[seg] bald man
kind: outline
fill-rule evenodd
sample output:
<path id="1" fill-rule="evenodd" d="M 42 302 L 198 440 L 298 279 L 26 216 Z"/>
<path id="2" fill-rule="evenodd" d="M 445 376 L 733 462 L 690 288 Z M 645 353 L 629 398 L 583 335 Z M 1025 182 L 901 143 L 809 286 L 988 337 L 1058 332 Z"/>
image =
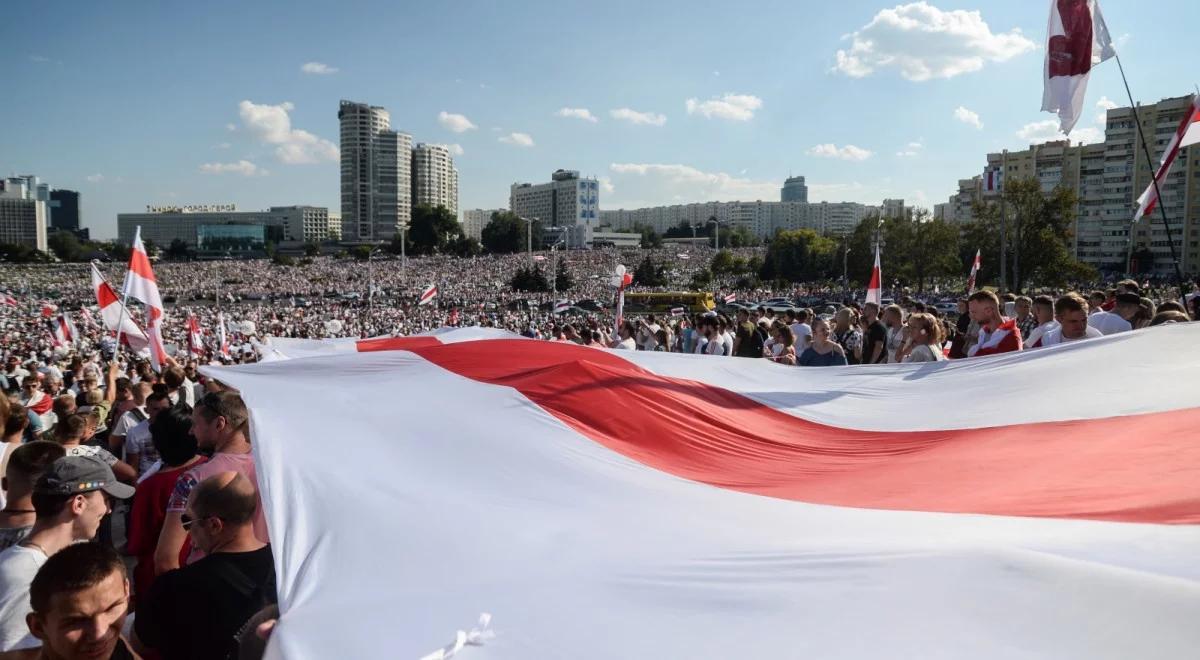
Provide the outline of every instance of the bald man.
<path id="1" fill-rule="evenodd" d="M 270 547 L 256 539 L 253 527 L 258 501 L 255 485 L 237 472 L 221 472 L 201 481 L 191 492 L 181 521 L 196 548 L 207 555 L 185 567 L 167 572 L 157 578 L 147 597 L 141 599 L 135 623 L 134 645 L 140 651 L 156 649 L 164 660 L 226 657 L 232 650 L 236 633 L 259 610 L 276 602 L 274 567 Z"/>

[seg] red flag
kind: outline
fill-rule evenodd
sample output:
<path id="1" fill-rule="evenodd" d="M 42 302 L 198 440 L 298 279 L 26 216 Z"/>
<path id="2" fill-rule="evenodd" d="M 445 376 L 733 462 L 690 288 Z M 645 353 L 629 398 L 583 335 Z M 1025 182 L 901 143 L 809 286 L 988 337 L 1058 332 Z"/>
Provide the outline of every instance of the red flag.
<path id="1" fill-rule="evenodd" d="M 967 296 L 971 295 L 975 291 L 977 274 L 981 265 L 981 252 L 977 248 L 977 250 L 969 276 L 967 287 Z"/>
<path id="2" fill-rule="evenodd" d="M 877 305 L 881 305 L 881 274 L 880 247 L 876 245 L 874 265 L 869 283 L 867 289 L 865 302 L 872 302 Z"/>

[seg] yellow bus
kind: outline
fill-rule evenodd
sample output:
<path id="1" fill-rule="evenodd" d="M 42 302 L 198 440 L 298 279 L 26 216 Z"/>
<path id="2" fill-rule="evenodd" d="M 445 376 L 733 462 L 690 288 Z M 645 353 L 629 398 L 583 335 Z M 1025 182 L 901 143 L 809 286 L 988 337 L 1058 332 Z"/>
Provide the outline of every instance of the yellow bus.
<path id="1" fill-rule="evenodd" d="M 625 306 L 627 311 L 636 312 L 658 312 L 665 313 L 677 308 L 683 308 L 685 312 L 693 313 L 712 311 L 716 305 L 712 292 L 626 292 L 625 297 Z"/>

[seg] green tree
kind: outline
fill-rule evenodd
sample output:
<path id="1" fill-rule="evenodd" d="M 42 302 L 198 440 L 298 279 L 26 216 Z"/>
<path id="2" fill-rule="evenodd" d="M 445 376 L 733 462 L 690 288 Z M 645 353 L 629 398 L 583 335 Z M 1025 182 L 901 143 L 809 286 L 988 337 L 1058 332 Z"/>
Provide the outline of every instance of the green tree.
<path id="1" fill-rule="evenodd" d="M 85 248 L 74 233 L 62 230 L 51 233 L 47 241 L 51 253 L 62 261 L 74 262 L 83 261 Z"/>
<path id="2" fill-rule="evenodd" d="M 50 260 L 49 255 L 29 246 L 22 244 L 0 243 L 0 262 L 19 263 L 43 263 Z"/>
<path id="3" fill-rule="evenodd" d="M 710 263 L 709 267 L 712 273 L 717 274 L 733 272 L 734 260 L 732 253 L 728 250 L 722 249 L 715 254 Z"/>
<path id="4" fill-rule="evenodd" d="M 303 248 L 305 256 L 310 257 L 314 257 L 319 256 L 321 252 L 321 248 L 320 244 L 314 241 L 310 241 L 305 243 Z"/>
<path id="5" fill-rule="evenodd" d="M 635 224 L 633 228 L 633 232 L 641 234 L 641 247 L 646 248 L 656 248 L 662 246 L 662 237 L 651 227 L 647 225 Z"/>
<path id="6" fill-rule="evenodd" d="M 665 238 L 691 238 L 695 237 L 695 234 L 691 224 L 686 220 L 681 220 L 678 225 L 667 229 L 663 236 Z"/>
<path id="7" fill-rule="evenodd" d="M 557 291 L 568 291 L 575 287 L 575 282 L 567 267 L 565 259 L 559 259 L 556 267 L 555 284 Z"/>
<path id="8" fill-rule="evenodd" d="M 191 249 L 186 241 L 176 238 L 170 244 L 163 254 L 164 257 L 169 260 L 188 260 L 194 256 L 194 251 Z"/>
<path id="9" fill-rule="evenodd" d="M 712 282 L 713 276 L 711 271 L 707 269 L 702 269 L 695 272 L 690 283 L 690 287 L 692 290 L 699 291 L 707 290 Z"/>
<path id="10" fill-rule="evenodd" d="M 894 281 L 923 290 L 931 278 L 960 276 L 963 272 L 959 244 L 959 228 L 941 220 L 932 220 L 925 209 L 916 209 L 912 213 L 880 219 L 876 214 L 866 217 L 846 239 L 850 249 L 847 261 L 848 276 L 851 281 L 866 282 L 874 263 L 874 248 L 876 237 L 882 240 L 881 261 L 884 278 L 887 283 Z"/>
<path id="11" fill-rule="evenodd" d="M 373 250 L 372 246 L 362 245 L 358 245 L 350 248 L 348 252 L 350 257 L 358 261 L 368 261 Z"/>
<path id="12" fill-rule="evenodd" d="M 768 245 L 766 255 L 759 270 L 759 276 L 762 280 L 795 282 L 812 281 L 829 278 L 835 261 L 836 243 L 833 239 L 821 236 L 811 229 L 796 230 L 779 232 Z"/>
<path id="13" fill-rule="evenodd" d="M 407 249 L 410 253 L 418 255 L 447 253 L 452 241 L 461 234 L 460 227 L 454 215 L 443 206 L 434 207 L 423 204 L 413 208 L 411 221 L 407 236 L 408 242 Z"/>
<path id="14" fill-rule="evenodd" d="M 527 251 L 527 234 L 532 223 L 532 249 L 539 250 L 542 246 L 542 223 L 537 220 L 529 223 L 510 212 L 498 212 L 493 214 L 491 220 L 482 230 L 482 246 L 490 252 L 504 254 Z"/>
<path id="15" fill-rule="evenodd" d="M 664 286 L 667 282 L 665 267 L 660 265 L 656 265 L 649 256 L 646 256 L 635 270 L 633 276 L 633 283 L 642 286 Z"/>
<path id="16" fill-rule="evenodd" d="M 518 269 L 511 280 L 510 285 L 514 291 L 533 292 L 545 292 L 551 290 L 551 285 L 538 265 L 531 268 L 522 267 Z"/>
<path id="17" fill-rule="evenodd" d="M 1031 178 L 1006 179 L 1003 198 L 1007 221 L 1006 229 L 1008 282 L 1014 291 L 1023 291 L 1030 281 L 1046 286 L 1062 286 L 1074 280 L 1094 277 L 1095 271 L 1074 258 L 1069 246 L 1072 238 L 1071 228 L 1078 202 L 1076 194 L 1069 188 L 1058 186 L 1046 193 L 1037 179 Z M 973 226 L 968 231 L 983 241 L 994 243 L 988 235 L 994 235 L 997 248 L 992 257 L 999 263 L 1000 203 L 990 201 L 975 205 Z"/>
<path id="18" fill-rule="evenodd" d="M 460 236 L 451 242 L 447 250 L 452 254 L 462 257 L 466 257 L 475 256 L 481 253 L 482 249 L 479 241 L 473 238 L 464 236 Z"/>

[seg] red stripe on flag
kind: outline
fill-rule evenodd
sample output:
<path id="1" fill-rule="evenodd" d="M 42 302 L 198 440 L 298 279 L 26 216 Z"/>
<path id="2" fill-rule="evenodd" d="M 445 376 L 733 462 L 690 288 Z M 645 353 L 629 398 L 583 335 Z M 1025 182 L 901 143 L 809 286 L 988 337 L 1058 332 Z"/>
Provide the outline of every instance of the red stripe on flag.
<path id="1" fill-rule="evenodd" d="M 570 427 L 626 457 L 682 478 L 750 493 L 821 504 L 864 508 L 1182 524 L 1200 523 L 1200 446 L 1193 431 L 1200 423 L 1200 409 L 1100 419 L 1012 425 L 998 428 L 905 432 L 882 432 L 837 428 L 797 418 L 736 393 L 712 385 L 653 374 L 612 353 L 565 343 L 495 340 L 442 345 L 435 337 L 409 337 L 358 343 L 361 350 L 407 349 L 446 369 L 473 380 L 513 388 Z"/>
<path id="2" fill-rule="evenodd" d="M 128 267 L 131 271 L 151 282 L 156 282 L 153 270 L 148 257 L 146 253 L 137 249 L 132 250 Z"/>

